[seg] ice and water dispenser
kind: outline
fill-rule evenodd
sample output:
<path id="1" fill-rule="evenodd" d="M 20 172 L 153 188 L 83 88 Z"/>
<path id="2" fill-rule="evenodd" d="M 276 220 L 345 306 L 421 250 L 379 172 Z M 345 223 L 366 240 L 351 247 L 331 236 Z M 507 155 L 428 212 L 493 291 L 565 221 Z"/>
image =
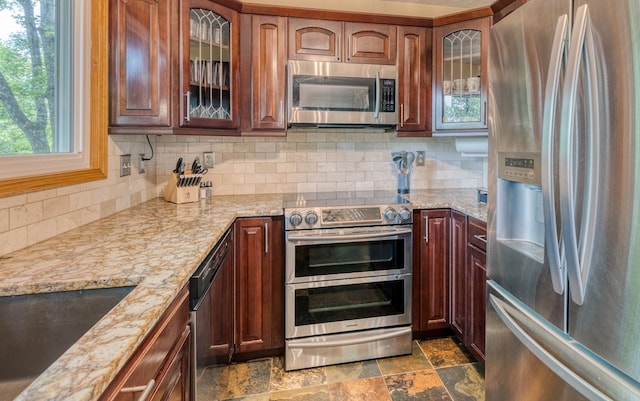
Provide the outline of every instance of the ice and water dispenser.
<path id="1" fill-rule="evenodd" d="M 540 263 L 544 263 L 544 219 L 541 182 L 540 155 L 536 153 L 514 153 L 498 152 L 497 215 L 496 236 L 498 241 L 520 253 L 537 260 Z"/>

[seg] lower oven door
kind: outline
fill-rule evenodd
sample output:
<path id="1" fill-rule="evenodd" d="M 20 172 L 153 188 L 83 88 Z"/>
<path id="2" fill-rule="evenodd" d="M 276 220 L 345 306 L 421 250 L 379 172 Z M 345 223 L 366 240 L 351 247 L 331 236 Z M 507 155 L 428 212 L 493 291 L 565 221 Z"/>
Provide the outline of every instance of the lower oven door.
<path id="1" fill-rule="evenodd" d="M 288 339 L 335 333 L 351 332 L 369 329 L 407 325 L 411 325 L 411 274 L 396 275 L 291 284 L 285 286 L 286 306 L 286 338 Z"/>

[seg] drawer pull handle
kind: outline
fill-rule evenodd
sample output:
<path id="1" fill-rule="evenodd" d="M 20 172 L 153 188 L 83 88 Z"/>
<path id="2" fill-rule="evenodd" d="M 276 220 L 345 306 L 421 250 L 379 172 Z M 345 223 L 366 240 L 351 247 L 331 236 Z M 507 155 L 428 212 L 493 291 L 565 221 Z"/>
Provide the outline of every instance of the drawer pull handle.
<path id="1" fill-rule="evenodd" d="M 473 236 L 476 239 L 484 243 L 485 244 L 487 244 L 486 233 L 485 235 L 481 235 L 477 234 Z"/>
<path id="2" fill-rule="evenodd" d="M 145 401 L 149 396 L 155 385 L 155 379 L 151 379 L 146 386 L 138 386 L 123 388 L 119 391 L 122 393 L 130 393 L 143 392 L 138 400 L 139 401 Z"/>

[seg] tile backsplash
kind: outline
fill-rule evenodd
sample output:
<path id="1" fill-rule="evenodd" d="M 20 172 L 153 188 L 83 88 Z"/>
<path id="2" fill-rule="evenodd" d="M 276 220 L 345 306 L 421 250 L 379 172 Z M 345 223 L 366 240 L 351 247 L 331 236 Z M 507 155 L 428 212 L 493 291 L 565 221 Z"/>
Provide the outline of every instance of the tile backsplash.
<path id="1" fill-rule="evenodd" d="M 456 151 L 453 138 L 397 138 L 394 132 L 386 132 L 380 129 L 362 130 L 334 129 L 330 130 L 296 129 L 288 132 L 287 137 L 279 138 L 249 137 L 195 137 L 165 136 L 157 138 L 158 161 L 156 166 L 160 193 L 163 193 L 167 178 L 179 157 L 183 157 L 188 166 L 195 156 L 202 158 L 202 152 L 215 152 L 215 167 L 209 171 L 205 179 L 213 181 L 215 195 L 291 192 L 357 190 L 395 190 L 397 185 L 396 171 L 391 156 L 392 151 L 425 151 L 425 166 L 414 166 L 411 179 L 411 189 L 460 188 L 486 186 L 486 158 L 464 158 Z"/>
<path id="2" fill-rule="evenodd" d="M 414 166 L 411 179 L 411 189 L 458 188 L 486 186 L 487 158 L 466 158 L 457 153 L 453 138 L 397 138 L 394 133 L 377 129 L 363 130 L 333 129 L 329 130 L 295 129 L 288 132 L 286 137 L 149 136 L 154 154 L 153 160 L 146 162 L 146 174 L 139 174 L 136 162 L 140 153 L 152 154 L 145 136 L 110 136 L 108 178 L 104 180 L 26 194 L 0 199 L 0 256 L 6 254 L 162 195 L 169 175 L 179 156 L 189 165 L 195 156 L 202 158 L 202 153 L 213 151 L 215 155 L 215 167 L 209 171 L 205 179 L 213 181 L 215 195 L 290 192 L 357 190 L 395 190 L 397 185 L 395 167 L 391 159 L 391 151 L 425 151 L 425 167 Z M 132 175 L 119 177 L 119 155 L 132 154 Z"/>

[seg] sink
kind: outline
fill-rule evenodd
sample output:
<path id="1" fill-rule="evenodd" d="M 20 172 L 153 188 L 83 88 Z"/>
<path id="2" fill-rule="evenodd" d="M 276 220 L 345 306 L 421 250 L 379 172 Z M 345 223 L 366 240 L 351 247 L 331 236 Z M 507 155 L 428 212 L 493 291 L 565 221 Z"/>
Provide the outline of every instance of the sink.
<path id="1" fill-rule="evenodd" d="M 2 360 L 0 367 L 0 401 L 13 400 L 38 376 L 43 372 L 99 320 L 106 314 L 135 287 L 121 287 L 0 297 L 0 353 Z"/>

